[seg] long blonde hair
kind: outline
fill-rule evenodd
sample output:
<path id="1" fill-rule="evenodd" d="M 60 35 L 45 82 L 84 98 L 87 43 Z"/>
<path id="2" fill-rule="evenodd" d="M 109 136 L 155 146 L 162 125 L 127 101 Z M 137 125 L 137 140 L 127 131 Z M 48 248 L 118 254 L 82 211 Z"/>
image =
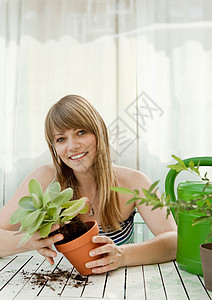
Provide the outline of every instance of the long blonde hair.
<path id="1" fill-rule="evenodd" d="M 78 183 L 72 169 L 65 164 L 56 153 L 54 142 L 54 135 L 55 131 L 63 132 L 66 130 L 79 128 L 84 129 L 94 134 L 96 138 L 96 157 L 94 163 L 95 178 L 99 195 L 98 213 L 100 217 L 101 226 L 104 231 L 120 229 L 121 216 L 119 203 L 118 194 L 110 190 L 110 186 L 116 186 L 117 182 L 114 170 L 113 171 L 109 147 L 109 140 L 106 126 L 102 118 L 95 108 L 85 99 L 83 97 L 76 95 L 69 95 L 62 98 L 51 107 L 46 117 L 45 124 L 45 137 L 52 156 L 56 174 L 56 179 L 61 185 L 62 189 L 70 187 L 74 190 L 74 199 L 75 199 L 81 196 L 78 189 Z"/>

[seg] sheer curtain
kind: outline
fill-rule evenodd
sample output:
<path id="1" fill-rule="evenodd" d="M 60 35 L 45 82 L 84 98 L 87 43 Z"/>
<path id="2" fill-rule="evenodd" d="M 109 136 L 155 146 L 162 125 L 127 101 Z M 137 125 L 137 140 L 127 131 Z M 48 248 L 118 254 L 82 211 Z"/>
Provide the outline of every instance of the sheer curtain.
<path id="1" fill-rule="evenodd" d="M 0 123 L 1 133 L 0 156 L 0 206 L 7 202 L 25 176 L 38 165 L 51 162 L 43 132 L 44 117 L 51 105 L 66 94 L 79 94 L 88 99 L 99 111 L 107 124 L 114 163 L 142 170 L 153 180 L 161 179 L 161 188 L 167 171 L 166 166 L 171 160 L 171 153 L 184 158 L 203 155 L 211 155 L 212 143 L 210 136 L 211 129 L 212 97 L 212 2 L 208 0 L 86 0 L 0 0 Z"/>

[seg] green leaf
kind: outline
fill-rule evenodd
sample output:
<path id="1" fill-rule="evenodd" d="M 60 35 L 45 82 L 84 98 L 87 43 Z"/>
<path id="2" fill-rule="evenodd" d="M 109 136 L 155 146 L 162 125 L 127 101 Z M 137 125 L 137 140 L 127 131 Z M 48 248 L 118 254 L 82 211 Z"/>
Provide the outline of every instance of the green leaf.
<path id="1" fill-rule="evenodd" d="M 56 223 L 55 222 L 51 222 L 45 225 L 40 228 L 39 232 L 42 238 L 44 238 L 48 236 L 51 230 L 52 225 Z"/>
<path id="2" fill-rule="evenodd" d="M 203 190 L 204 193 L 206 189 L 210 184 L 210 182 L 208 182 L 204 185 Z"/>
<path id="3" fill-rule="evenodd" d="M 138 200 L 142 198 L 132 197 L 134 198 L 129 199 L 126 203 L 126 204 L 130 204 L 137 201 Z"/>
<path id="4" fill-rule="evenodd" d="M 66 216 L 61 219 L 61 223 L 63 223 L 69 221 L 77 215 L 78 214 L 71 216 Z"/>
<path id="5" fill-rule="evenodd" d="M 206 242 L 208 242 L 209 238 L 212 237 L 212 228 L 211 231 L 207 237 Z"/>
<path id="6" fill-rule="evenodd" d="M 31 194 L 35 194 L 42 202 L 43 197 L 43 193 L 40 183 L 36 180 L 35 179 L 31 179 L 29 183 L 29 191 Z"/>
<path id="7" fill-rule="evenodd" d="M 138 205 L 144 204 L 149 205 L 149 200 L 146 198 L 140 198 L 141 200 Z"/>
<path id="8" fill-rule="evenodd" d="M 190 161 L 188 165 L 189 169 L 190 168 L 193 172 L 195 168 L 194 163 L 193 161 Z"/>
<path id="9" fill-rule="evenodd" d="M 36 194 L 32 193 L 31 194 L 32 198 L 34 206 L 34 207 L 39 209 L 40 208 L 43 206 L 42 200 L 39 198 L 38 197 Z"/>
<path id="10" fill-rule="evenodd" d="M 61 205 L 62 208 L 67 208 L 71 207 L 75 202 L 76 204 L 78 200 L 70 200 L 72 201 L 68 201 Z"/>
<path id="11" fill-rule="evenodd" d="M 177 161 L 178 161 L 179 164 L 185 168 L 186 168 L 185 163 L 178 157 L 174 155 L 172 155 L 173 158 Z"/>
<path id="12" fill-rule="evenodd" d="M 35 208 L 33 204 L 32 197 L 30 196 L 25 196 L 21 198 L 18 203 L 20 207 L 21 207 L 27 210 L 31 211 L 35 210 Z"/>
<path id="13" fill-rule="evenodd" d="M 138 197 L 139 195 L 139 190 L 135 189 L 134 189 L 133 193 L 134 191 L 134 196 Z"/>
<path id="14" fill-rule="evenodd" d="M 171 210 L 172 209 L 168 208 L 167 209 L 166 219 L 167 219 L 171 212 Z"/>
<path id="15" fill-rule="evenodd" d="M 162 208 L 164 206 L 160 204 L 158 204 L 154 205 L 154 207 L 152 209 L 152 211 L 158 208 Z"/>
<path id="16" fill-rule="evenodd" d="M 63 204 L 71 199 L 73 195 L 73 190 L 70 188 L 68 188 L 64 190 L 49 204 L 49 208 L 58 207 L 62 206 Z"/>
<path id="17" fill-rule="evenodd" d="M 85 197 L 83 197 L 78 200 L 74 202 L 72 206 L 66 209 L 62 212 L 61 216 L 70 216 L 78 214 L 83 208 L 84 210 L 85 204 L 86 206 L 87 198 Z"/>
<path id="18" fill-rule="evenodd" d="M 24 217 L 23 218 L 21 221 L 21 226 L 22 224 L 23 228 L 26 228 L 32 225 L 32 223 L 36 220 L 39 215 L 41 211 L 40 209 L 29 213 Z"/>
<path id="19" fill-rule="evenodd" d="M 131 190 L 127 188 L 123 187 L 111 187 L 110 190 L 117 192 L 128 194 L 133 194 L 134 196 L 134 192 Z"/>
<path id="20" fill-rule="evenodd" d="M 86 203 L 84 208 L 79 211 L 79 214 L 85 214 L 89 212 L 90 208 L 89 204 L 87 203 Z"/>
<path id="21" fill-rule="evenodd" d="M 24 232 L 24 229 L 21 225 L 18 230 L 15 234 L 16 235 L 20 234 Z"/>
<path id="22" fill-rule="evenodd" d="M 198 217 L 193 220 L 193 225 L 194 225 L 207 222 L 208 220 L 208 216 L 200 216 L 202 217 Z"/>
<path id="23" fill-rule="evenodd" d="M 205 173 L 203 178 L 201 178 L 202 180 L 210 182 L 209 178 L 207 178 L 207 172 Z"/>
<path id="24" fill-rule="evenodd" d="M 188 165 L 189 168 L 198 175 L 200 176 L 200 174 L 197 166 L 196 168 L 193 161 L 190 161 Z"/>
<path id="25" fill-rule="evenodd" d="M 182 166 L 178 164 L 174 164 L 176 165 L 168 165 L 167 167 L 171 169 L 176 171 L 177 172 L 184 171 L 182 170 L 187 170 L 187 168 Z"/>
<path id="26" fill-rule="evenodd" d="M 46 212 L 41 212 L 40 214 L 34 222 L 30 227 L 28 230 L 29 233 L 32 234 L 36 232 L 38 230 L 42 223 L 44 219 Z"/>
<path id="27" fill-rule="evenodd" d="M 43 197 L 43 201 L 44 205 L 49 202 L 56 198 L 59 194 L 61 190 L 61 186 L 60 186 L 59 182 L 54 182 L 52 181 L 47 188 L 44 193 Z"/>
<path id="28" fill-rule="evenodd" d="M 152 184 L 149 189 L 149 192 L 153 191 L 158 184 L 159 182 L 159 180 L 158 180 Z"/>
<path id="29" fill-rule="evenodd" d="M 73 204 L 78 202 L 80 200 L 71 200 L 73 201 L 69 201 L 65 203 L 62 205 L 60 206 L 63 208 L 68 208 L 72 206 L 73 206 Z M 87 202 L 84 208 L 85 209 L 80 210 L 79 214 L 80 213 L 81 214 L 85 214 L 89 212 L 90 208 L 88 203 Z"/>
<path id="30" fill-rule="evenodd" d="M 47 210 L 47 213 L 50 218 L 55 221 L 57 220 L 60 214 L 62 208 L 60 206 L 59 208 L 53 207 L 55 208 L 51 208 Z"/>
<path id="31" fill-rule="evenodd" d="M 17 247 L 20 247 L 27 243 L 31 238 L 33 235 L 28 233 L 29 232 L 26 232 L 18 244 Z"/>
<path id="32" fill-rule="evenodd" d="M 145 197 L 148 199 L 150 195 L 148 189 L 147 191 L 144 187 L 142 190 L 142 191 Z"/>
<path id="33" fill-rule="evenodd" d="M 9 222 L 11 223 L 9 224 L 16 224 L 20 222 L 21 222 L 21 221 L 25 216 L 29 214 L 29 211 L 26 210 L 21 207 L 22 208 L 18 208 L 12 215 Z"/>
<path id="34" fill-rule="evenodd" d="M 44 205 L 52 201 L 56 198 L 57 198 L 59 194 L 58 192 L 48 191 L 50 192 L 46 192 L 43 197 L 43 203 Z"/>
<path id="35" fill-rule="evenodd" d="M 54 182 L 54 179 L 48 186 L 45 191 L 46 192 L 54 192 L 59 193 L 61 190 L 61 186 L 59 182 Z"/>

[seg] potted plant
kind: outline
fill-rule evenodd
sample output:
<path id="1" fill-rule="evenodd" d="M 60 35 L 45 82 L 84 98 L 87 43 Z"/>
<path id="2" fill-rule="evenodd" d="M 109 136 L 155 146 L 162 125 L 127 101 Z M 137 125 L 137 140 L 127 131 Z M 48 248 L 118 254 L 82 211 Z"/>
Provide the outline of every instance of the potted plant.
<path id="1" fill-rule="evenodd" d="M 70 201 L 73 195 L 73 191 L 70 187 L 62 191 L 59 183 L 52 181 L 43 193 L 42 189 L 38 181 L 33 178 L 29 183 L 29 195 L 22 197 L 19 201 L 19 207 L 13 214 L 10 219 L 11 224 L 21 223 L 19 231 L 21 233 L 25 233 L 18 246 L 25 244 L 32 237 L 35 232 L 39 231 L 42 238 L 47 237 L 50 233 L 51 228 L 53 224 L 60 224 L 60 228 L 53 233 L 61 232 L 65 237 L 62 241 L 55 243 L 55 246 L 60 253 L 61 251 L 64 255 L 79 272 L 83 275 L 91 274 L 91 269 L 85 268 L 85 263 L 92 259 L 89 255 L 89 251 L 94 248 L 99 246 L 91 242 L 92 235 L 98 235 L 99 229 L 96 221 L 88 221 L 84 222 L 76 215 L 81 214 L 86 214 L 89 210 L 89 206 L 87 202 L 87 198 L 83 197 L 77 200 Z"/>
<path id="2" fill-rule="evenodd" d="M 152 210 L 165 207 L 167 208 L 167 217 L 172 212 L 175 216 L 178 226 L 178 240 L 177 261 L 179 266 L 188 271 L 197 274 L 196 270 L 190 269 L 190 265 L 188 268 L 181 265 L 181 256 L 179 259 L 179 251 L 187 251 L 187 254 L 192 256 L 192 251 L 194 251 L 194 256 L 196 257 L 200 247 L 204 280 L 205 280 L 205 285 L 208 290 L 212 290 L 212 243 L 208 242 L 212 239 L 212 184 L 207 177 L 207 172 L 203 178 L 202 178 L 199 171 L 199 162 L 196 167 L 195 164 L 192 160 L 186 160 L 186 162 L 173 155 L 172 157 L 177 160 L 177 164 L 168 166 L 173 171 L 178 173 L 184 170 L 197 175 L 201 180 L 193 183 L 189 181 L 184 182 L 179 184 L 178 196 L 178 200 L 176 201 L 175 197 L 169 193 L 165 192 L 161 195 L 161 200 L 157 195 L 158 186 L 159 180 L 153 183 L 148 190 L 142 189 L 144 197 L 139 197 L 139 191 L 135 189 L 134 191 L 121 187 L 111 187 L 113 191 L 132 194 L 132 198 L 125 204 L 129 204 L 138 200 L 139 200 L 139 205 L 144 204 L 152 206 Z M 193 227 L 200 228 L 198 238 L 195 236 L 196 232 L 193 232 Z M 185 239 L 191 241 L 193 245 L 189 245 L 186 250 Z M 190 260 L 189 263 L 193 264 L 198 266 L 198 261 Z M 189 188 L 195 185 L 195 189 L 190 193 Z M 187 198 L 183 199 L 185 195 L 182 193 L 186 191 Z M 206 224 L 203 231 L 201 230 L 201 226 Z M 185 261 L 185 266 L 189 262 L 184 257 Z M 195 251 L 194 245 L 196 242 L 197 247 Z M 167 188 L 165 189 L 171 192 L 171 190 Z M 173 179 L 172 186 L 173 187 L 174 180 Z M 195 238 L 196 240 L 194 244 L 193 242 Z M 183 190 L 185 186 L 187 189 Z M 206 257 L 206 263 L 205 264 L 205 256 Z"/>

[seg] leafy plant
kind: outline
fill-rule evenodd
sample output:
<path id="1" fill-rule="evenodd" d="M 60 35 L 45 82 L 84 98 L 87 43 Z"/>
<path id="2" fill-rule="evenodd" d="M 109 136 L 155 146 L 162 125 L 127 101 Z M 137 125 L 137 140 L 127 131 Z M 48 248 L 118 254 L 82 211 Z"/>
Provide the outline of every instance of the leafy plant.
<path id="1" fill-rule="evenodd" d="M 186 166 L 183 160 L 182 160 L 178 157 L 174 155 L 171 156 L 178 162 L 177 164 L 166 166 L 169 168 L 176 171 L 176 172 L 187 171 L 198 176 L 201 180 L 206 181 L 209 183 L 210 181 L 207 177 L 207 171 L 204 175 L 204 177 L 202 177 L 199 171 L 199 162 L 195 168 L 195 166 L 193 161 L 190 161 L 187 168 Z"/>
<path id="2" fill-rule="evenodd" d="M 89 211 L 89 207 L 87 202 L 87 198 L 83 197 L 78 200 L 74 200 L 70 201 L 73 195 L 73 191 L 70 187 L 62 191 L 59 183 L 52 181 L 46 189 L 44 193 L 43 192 L 39 182 L 33 178 L 29 183 L 29 187 L 28 185 L 30 195 L 22 197 L 19 201 L 19 207 L 13 214 L 10 219 L 10 223 L 13 224 L 21 223 L 21 226 L 19 230 L 20 233 L 24 232 L 25 233 L 23 237 L 19 243 L 19 247 L 20 246 L 26 243 L 33 235 L 33 234 L 39 230 L 41 237 L 45 238 L 49 235 L 51 228 L 53 224 L 62 224 L 68 222 L 78 214 L 84 214 Z"/>
<path id="3" fill-rule="evenodd" d="M 121 187 L 111 187 L 111 190 L 118 192 L 132 194 L 132 198 L 125 203 L 130 204 L 140 199 L 138 205 L 142 204 L 146 204 L 148 206 L 152 206 L 152 210 L 166 207 L 167 211 L 167 218 L 170 214 L 172 209 L 177 213 L 180 211 L 191 211 L 195 214 L 201 214 L 192 221 L 194 225 L 208 221 L 211 227 L 211 231 L 208 238 L 212 236 L 212 205 L 210 199 L 212 199 L 212 192 L 206 195 L 204 192 L 207 186 L 211 184 L 210 180 L 207 177 L 207 173 L 205 173 L 204 177 L 201 177 L 199 170 L 199 163 L 195 168 L 193 161 L 189 161 L 188 167 L 186 167 L 183 161 L 178 157 L 172 154 L 172 156 L 177 162 L 177 164 L 167 166 L 177 172 L 179 172 L 184 170 L 189 172 L 195 174 L 201 178 L 201 180 L 206 181 L 203 189 L 202 194 L 196 194 L 188 201 L 180 199 L 176 201 L 172 201 L 169 194 L 168 196 L 165 192 L 161 195 L 160 199 L 157 194 L 159 180 L 153 183 L 148 190 L 143 188 L 142 191 L 145 197 L 141 197 L 138 190 L 136 189 L 133 191 L 127 188 Z"/>

